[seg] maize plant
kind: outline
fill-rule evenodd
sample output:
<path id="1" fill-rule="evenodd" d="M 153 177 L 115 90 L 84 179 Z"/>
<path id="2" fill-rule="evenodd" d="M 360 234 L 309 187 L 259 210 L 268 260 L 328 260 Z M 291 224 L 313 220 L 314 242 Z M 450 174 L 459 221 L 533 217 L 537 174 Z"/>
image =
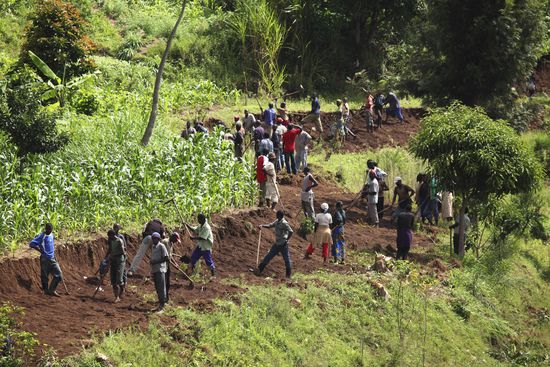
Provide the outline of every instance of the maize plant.
<path id="1" fill-rule="evenodd" d="M 83 120 L 78 128 L 78 134 L 64 151 L 32 157 L 22 172 L 17 172 L 18 163 L 16 155 L 7 142 L 0 138 L 0 158 L 3 163 L 0 167 L 0 250 L 7 250 L 12 241 L 27 239 L 40 231 L 44 222 L 51 222 L 57 230 L 67 232 L 93 230 L 108 226 L 115 221 L 135 224 L 142 223 L 153 217 L 160 217 L 169 222 L 178 222 L 174 208 L 162 203 L 173 196 L 186 217 L 201 211 L 208 214 L 225 208 L 250 205 L 255 196 L 255 186 L 251 167 L 234 160 L 232 143 L 221 138 L 219 134 L 204 135 L 198 134 L 187 140 L 176 138 L 161 129 L 156 134 L 158 143 L 146 149 L 137 145 L 139 130 L 133 122 L 141 117 L 121 112 L 104 119 Z"/>

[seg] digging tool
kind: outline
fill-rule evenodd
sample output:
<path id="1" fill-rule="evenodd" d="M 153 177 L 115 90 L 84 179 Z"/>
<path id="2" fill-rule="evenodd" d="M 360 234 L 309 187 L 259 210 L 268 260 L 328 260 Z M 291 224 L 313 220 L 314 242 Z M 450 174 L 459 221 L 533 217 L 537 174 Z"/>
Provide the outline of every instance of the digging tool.
<path id="1" fill-rule="evenodd" d="M 255 99 L 257 101 L 260 111 L 260 115 L 262 118 L 263 113 L 263 109 L 260 103 L 260 102 L 256 96 Z"/>
<path id="2" fill-rule="evenodd" d="M 176 262 L 172 259 L 170 259 L 170 263 L 186 278 L 189 282 L 188 287 L 190 290 L 194 289 L 194 283 L 192 279 L 182 270 L 181 270 Z"/>
<path id="3" fill-rule="evenodd" d="M 63 285 L 66 293 L 68 295 L 70 295 L 70 292 L 69 292 L 64 278 L 62 275 L 61 280 Z M 61 268 L 61 264 L 57 261 L 60 268 Z"/>
<path id="4" fill-rule="evenodd" d="M 300 93 L 304 91 L 304 89 L 303 85 L 300 84 L 299 86 L 300 88 L 299 90 L 289 93 L 273 98 L 276 100 L 281 99 L 285 99 L 290 96 L 293 95 Z"/>
<path id="5" fill-rule="evenodd" d="M 100 278 L 99 283 L 92 296 L 92 300 L 93 298 L 94 300 L 97 293 L 101 288 L 102 283 L 106 273 L 102 274 L 100 274 Z"/>
<path id="6" fill-rule="evenodd" d="M 164 204 L 169 204 L 167 203 L 172 202 L 177 212 L 179 217 L 187 232 L 190 237 L 191 237 L 191 234 L 184 220 L 183 216 L 180 211 L 177 205 L 175 197 L 172 197 L 172 198 L 164 202 Z"/>
<path id="7" fill-rule="evenodd" d="M 262 232 L 261 227 L 260 229 L 258 243 L 257 250 L 256 267 L 257 269 L 259 265 L 259 258 L 261 242 Z"/>
<path id="8" fill-rule="evenodd" d="M 62 276 L 62 281 L 65 291 L 67 295 L 70 295 L 70 293 L 68 289 L 65 281 L 63 277 Z"/>

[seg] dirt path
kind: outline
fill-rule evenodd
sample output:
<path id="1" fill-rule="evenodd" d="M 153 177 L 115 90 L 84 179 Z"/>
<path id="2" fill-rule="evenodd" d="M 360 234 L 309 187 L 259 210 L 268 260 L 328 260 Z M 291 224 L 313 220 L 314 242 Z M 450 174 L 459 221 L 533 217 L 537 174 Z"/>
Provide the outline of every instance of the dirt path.
<path id="1" fill-rule="evenodd" d="M 60 299 L 43 296 L 39 288 L 39 261 L 34 252 L 17 259 L 4 258 L 0 263 L 4 273 L 0 280 L 0 300 L 9 301 L 26 308 L 26 314 L 23 320 L 25 329 L 37 333 L 40 342 L 54 347 L 61 357 L 76 353 L 83 347 L 89 344 L 94 333 L 99 333 L 132 325 L 140 327 L 147 325 L 149 312 L 155 305 L 154 288 L 150 281 L 145 282 L 142 278 L 129 278 L 129 288 L 122 302 L 113 305 L 110 285 L 105 287 L 105 292 L 99 293 L 95 300 L 91 298 L 96 285 L 88 283 L 84 277 L 92 277 L 105 253 L 105 238 L 99 238 L 93 241 L 75 243 L 69 246 L 61 246 L 56 250 L 71 296 L 63 295 Z M 274 212 L 264 207 L 228 211 L 213 217 L 215 242 L 213 256 L 217 266 L 217 277 L 211 281 L 206 276 L 204 282 L 198 282 L 194 290 L 185 289 L 187 282 L 180 280 L 172 282 L 171 302 L 179 306 L 211 307 L 211 299 L 229 297 L 244 290 L 221 281 L 229 277 L 243 277 L 247 283 L 263 283 L 265 279 L 256 277 L 248 270 L 255 266 L 259 224 L 269 223 L 274 220 Z M 375 229 L 362 224 L 366 213 L 358 207 L 348 210 L 349 222 L 346 227 L 349 248 L 358 250 L 367 249 L 382 251 L 389 245 L 395 246 L 395 230 L 390 227 L 387 216 L 382 220 L 381 228 Z M 318 249 L 311 260 L 303 260 L 303 254 L 308 243 L 296 234 L 291 241 L 291 255 L 295 272 L 308 273 L 321 268 L 328 268 L 334 271 L 348 271 L 351 265 L 341 266 L 323 263 Z M 300 210 L 299 184 L 301 177 L 281 177 L 282 184 L 280 188 L 290 223 L 295 230 L 299 228 Z M 342 200 L 346 206 L 353 198 L 353 194 L 345 193 L 335 185 L 321 179 L 320 185 L 315 191 L 317 209 L 323 201 L 329 202 L 332 211 L 337 200 Z M 265 271 L 265 276 L 270 276 L 284 282 L 284 265 L 280 257 L 276 257 Z M 274 239 L 273 230 L 263 230 L 261 256 L 266 253 Z M 416 234 L 413 245 L 431 248 L 432 240 Z M 181 248 L 176 249 L 177 253 L 190 252 L 193 245 L 186 237 Z M 138 239 L 131 235 L 128 253 L 133 257 Z M 412 257 L 425 263 L 434 257 L 430 255 Z M 148 265 L 143 262 L 139 272 L 144 275 L 148 274 Z M 203 265 L 202 274 L 208 274 Z M 63 294 L 63 288 L 61 284 L 58 290 Z"/>

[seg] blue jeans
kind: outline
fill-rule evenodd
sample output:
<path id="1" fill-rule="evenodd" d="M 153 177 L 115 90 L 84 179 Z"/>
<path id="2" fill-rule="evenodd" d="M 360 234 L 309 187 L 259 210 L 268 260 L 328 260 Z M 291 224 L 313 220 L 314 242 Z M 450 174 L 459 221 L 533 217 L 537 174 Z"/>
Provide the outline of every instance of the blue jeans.
<path id="1" fill-rule="evenodd" d="M 287 173 L 291 173 L 296 174 L 297 172 L 295 159 L 294 152 L 285 152 L 284 154 L 285 158 L 285 162 Z"/>
<path id="2" fill-rule="evenodd" d="M 280 245 L 274 244 L 266 255 L 262 261 L 259 266 L 259 271 L 262 272 L 269 263 L 276 255 L 280 253 L 283 257 L 285 264 L 286 272 L 287 276 L 290 276 L 291 268 L 291 263 L 289 251 L 288 244 Z"/>

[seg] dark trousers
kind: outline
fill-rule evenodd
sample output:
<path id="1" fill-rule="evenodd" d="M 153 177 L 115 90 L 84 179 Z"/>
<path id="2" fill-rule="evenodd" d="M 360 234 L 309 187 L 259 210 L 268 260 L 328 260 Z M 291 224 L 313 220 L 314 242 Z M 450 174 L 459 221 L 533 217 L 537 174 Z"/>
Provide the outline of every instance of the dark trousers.
<path id="1" fill-rule="evenodd" d="M 406 260 L 408 256 L 408 254 L 410 250 L 410 246 L 403 246 L 397 248 L 397 252 L 396 259 L 398 260 L 403 259 L 401 260 Z"/>
<path id="2" fill-rule="evenodd" d="M 193 268 L 202 256 L 206 264 L 210 269 L 214 270 L 215 268 L 215 264 L 212 257 L 212 253 L 211 250 L 201 250 L 199 246 L 197 246 L 194 250 L 191 257 L 191 264 Z"/>
<path id="3" fill-rule="evenodd" d="M 458 233 L 454 233 L 453 236 L 453 242 L 454 252 L 457 256 L 459 253 L 459 235 Z M 465 251 L 469 250 L 472 245 L 472 244 L 468 242 L 466 232 L 464 235 L 464 241 Z"/>
<path id="4" fill-rule="evenodd" d="M 166 282 L 165 273 L 159 272 L 154 272 L 153 275 L 156 292 L 158 297 L 159 305 L 162 308 L 165 304 L 167 300 L 166 299 Z"/>
<path id="5" fill-rule="evenodd" d="M 276 157 L 275 164 L 275 168 L 278 173 L 284 165 L 284 156 L 281 152 L 280 149 L 275 149 L 274 152 Z"/>
<path id="6" fill-rule="evenodd" d="M 274 244 L 266 255 L 262 261 L 259 266 L 259 271 L 262 272 L 269 263 L 274 257 L 280 253 L 283 257 L 285 264 L 286 271 L 286 275 L 288 278 L 291 274 L 291 263 L 288 245 L 280 245 Z"/>
<path id="7" fill-rule="evenodd" d="M 62 279 L 62 273 L 58 263 L 55 259 L 50 259 L 45 256 L 41 256 L 40 259 L 41 270 L 40 273 L 42 287 L 43 291 L 48 291 L 52 292 L 55 291 L 59 283 Z M 49 275 L 53 273 L 53 278 L 50 285 L 49 282 Z"/>
<path id="8" fill-rule="evenodd" d="M 384 211 L 383 213 L 384 207 L 384 196 L 382 195 L 383 196 L 378 196 L 377 208 L 379 219 L 380 221 L 383 217 Z"/>
<path id="9" fill-rule="evenodd" d="M 296 175 L 297 171 L 294 152 L 285 152 L 284 154 L 285 158 L 285 162 L 287 173 L 291 173 L 291 172 Z"/>
<path id="10" fill-rule="evenodd" d="M 167 263 L 167 270 L 165 274 L 165 288 L 166 295 L 165 297 L 167 303 L 169 300 L 170 279 L 171 274 L 170 263 Z"/>

